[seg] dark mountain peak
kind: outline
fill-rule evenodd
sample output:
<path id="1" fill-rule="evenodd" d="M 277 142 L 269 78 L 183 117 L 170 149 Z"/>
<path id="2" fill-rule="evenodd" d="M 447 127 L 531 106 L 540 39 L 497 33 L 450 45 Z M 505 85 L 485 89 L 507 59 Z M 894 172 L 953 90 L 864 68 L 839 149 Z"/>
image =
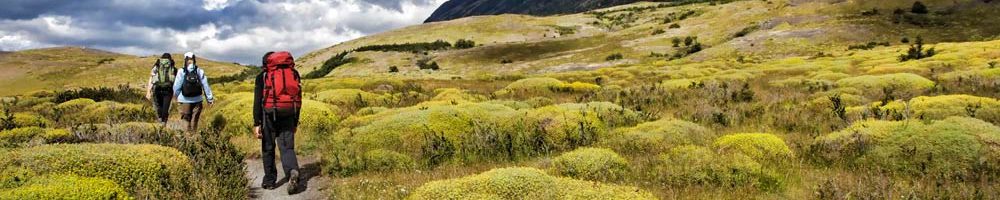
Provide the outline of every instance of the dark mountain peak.
<path id="1" fill-rule="evenodd" d="M 642 0 L 450 0 L 437 9 L 424 23 L 450 20 L 455 19 L 472 16 L 487 15 L 510 14 L 523 14 L 541 16 L 560 14 L 576 13 L 627 4 L 637 2 Z"/>

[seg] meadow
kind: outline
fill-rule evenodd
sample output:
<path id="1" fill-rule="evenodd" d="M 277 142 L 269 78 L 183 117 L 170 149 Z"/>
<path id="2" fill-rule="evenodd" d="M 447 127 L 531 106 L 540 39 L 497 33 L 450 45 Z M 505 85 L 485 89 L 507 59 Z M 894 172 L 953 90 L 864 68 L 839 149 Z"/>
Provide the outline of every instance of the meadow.
<path id="1" fill-rule="evenodd" d="M 996 13 L 998 4 L 980 1 L 924 1 L 939 13 L 917 14 L 910 10 L 912 3 L 767 1 L 693 1 L 686 4 L 640 3 L 578 14 L 543 17 L 499 15 L 419 25 L 352 41 L 302 56 L 303 74 L 315 73 L 303 82 L 305 95 L 296 149 L 300 155 L 321 158 L 322 175 L 333 179 L 330 199 L 994 199 L 1000 196 L 1000 42 L 994 20 L 966 19 L 977 14 Z M 137 90 L 128 87 L 106 88 L 100 94 L 79 89 L 26 93 L 3 98 L 0 115 L 0 157 L 11 158 L 0 161 L 0 198 L 239 199 L 248 197 L 242 160 L 259 157 L 259 143 L 251 134 L 252 81 L 236 77 L 212 85 L 219 101 L 202 115 L 205 124 L 199 133 L 187 134 L 153 124 L 154 114 Z M 439 65 L 438 69 L 419 67 L 420 63 Z"/>

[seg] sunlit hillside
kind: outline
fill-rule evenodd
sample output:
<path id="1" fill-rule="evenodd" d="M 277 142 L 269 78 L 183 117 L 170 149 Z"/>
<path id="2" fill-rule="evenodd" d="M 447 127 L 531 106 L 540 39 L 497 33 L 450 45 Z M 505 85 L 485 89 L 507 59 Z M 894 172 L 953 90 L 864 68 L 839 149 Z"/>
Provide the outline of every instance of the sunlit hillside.
<path id="1" fill-rule="evenodd" d="M 58 48 L 34 49 L 0 54 L 0 84 L 5 85 L 4 90 L 0 91 L 0 95 L 14 95 L 46 90 L 70 89 L 85 87 L 115 87 L 120 84 L 136 87 L 145 84 L 152 65 L 159 56 L 136 56 L 109 52 L 96 49 L 90 49 L 78 47 L 61 47 Z M 228 75 L 239 72 L 244 68 L 236 64 L 213 61 L 209 59 L 202 59 L 199 63 L 211 77 Z M 183 53 L 176 53 L 172 56 L 177 63 L 183 62 Z"/>

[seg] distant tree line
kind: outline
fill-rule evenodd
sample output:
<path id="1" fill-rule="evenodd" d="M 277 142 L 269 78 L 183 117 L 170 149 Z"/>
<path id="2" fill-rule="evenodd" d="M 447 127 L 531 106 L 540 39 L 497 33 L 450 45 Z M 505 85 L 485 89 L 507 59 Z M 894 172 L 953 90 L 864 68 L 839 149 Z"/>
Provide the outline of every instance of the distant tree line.
<path id="1" fill-rule="evenodd" d="M 234 82 L 246 80 L 253 78 L 262 71 L 260 66 L 245 66 L 243 70 L 239 73 L 212 78 L 212 77 L 208 78 L 209 83 L 217 84 Z"/>
<path id="2" fill-rule="evenodd" d="M 326 76 L 336 68 L 342 65 L 350 63 L 354 61 L 354 58 L 347 57 L 351 51 L 345 51 L 334 56 L 325 61 L 324 63 L 320 68 L 313 71 L 301 77 L 304 79 L 312 79 L 321 78 Z"/>
<path id="3" fill-rule="evenodd" d="M 878 46 L 890 46 L 890 42 L 876 42 L 872 41 L 865 44 L 851 45 L 848 48 L 848 50 L 869 50 L 873 49 Z"/>
<path id="4" fill-rule="evenodd" d="M 91 87 L 55 92 L 53 102 L 58 104 L 75 99 L 86 98 L 96 101 L 111 101 L 129 103 L 138 103 L 145 102 L 144 92 L 139 89 L 127 86 L 128 85 L 120 85 L 116 87 L 99 87 L 89 88 Z"/>
<path id="5" fill-rule="evenodd" d="M 405 43 L 399 44 L 386 44 L 362 46 L 354 50 L 360 52 L 370 51 L 393 52 L 421 52 L 454 49 L 466 49 L 475 47 L 476 43 L 472 40 L 460 39 L 453 44 L 450 43 L 443 40 L 439 40 L 432 42 Z"/>

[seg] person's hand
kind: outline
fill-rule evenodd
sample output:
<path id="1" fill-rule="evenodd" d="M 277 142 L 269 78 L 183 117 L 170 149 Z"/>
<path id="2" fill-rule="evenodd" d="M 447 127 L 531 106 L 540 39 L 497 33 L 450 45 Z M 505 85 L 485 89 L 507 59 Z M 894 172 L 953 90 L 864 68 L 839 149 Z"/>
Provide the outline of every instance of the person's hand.
<path id="1" fill-rule="evenodd" d="M 253 130 L 254 133 L 256 138 L 261 140 L 262 136 L 260 132 L 260 126 L 255 126 Z"/>
<path id="2" fill-rule="evenodd" d="M 145 96 L 146 99 L 148 100 L 152 100 L 152 94 L 151 92 L 147 92 Z"/>

